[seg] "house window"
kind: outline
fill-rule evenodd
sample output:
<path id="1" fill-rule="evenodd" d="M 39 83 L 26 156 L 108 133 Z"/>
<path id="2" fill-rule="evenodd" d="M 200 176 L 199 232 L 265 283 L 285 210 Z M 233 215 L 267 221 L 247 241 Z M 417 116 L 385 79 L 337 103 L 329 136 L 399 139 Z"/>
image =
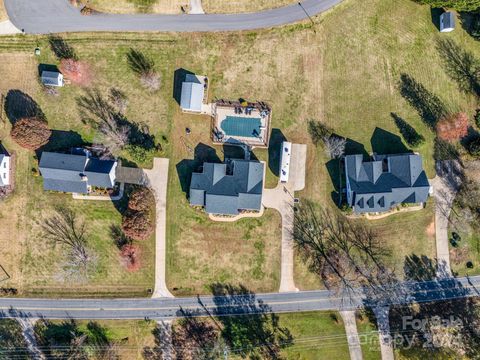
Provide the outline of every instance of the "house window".
<path id="1" fill-rule="evenodd" d="M 6 173 L 3 173 L 3 177 L 5 180 L 6 176 Z"/>
<path id="2" fill-rule="evenodd" d="M 8 167 L 7 166 L 6 161 L 4 164 L 4 168 Z"/>

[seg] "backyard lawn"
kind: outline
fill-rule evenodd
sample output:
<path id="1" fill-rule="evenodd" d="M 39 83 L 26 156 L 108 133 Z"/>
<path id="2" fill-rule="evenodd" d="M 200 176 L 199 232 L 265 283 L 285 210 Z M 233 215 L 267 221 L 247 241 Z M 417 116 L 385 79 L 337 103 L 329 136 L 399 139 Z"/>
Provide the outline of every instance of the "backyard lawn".
<path id="1" fill-rule="evenodd" d="M 267 211 L 262 218 L 231 223 L 213 223 L 202 213 L 189 207 L 186 196 L 189 174 L 202 159 L 223 160 L 225 149 L 211 146 L 208 117 L 182 114 L 173 96 L 175 70 L 182 69 L 209 76 L 209 98 L 264 100 L 272 106 L 272 128 L 290 141 L 308 144 L 306 188 L 297 195 L 330 205 L 337 180 L 322 149 L 311 144 L 306 125 L 309 119 L 324 121 L 338 133 L 350 139 L 348 151 L 384 152 L 405 151 L 404 146 L 391 116 L 392 111 L 403 118 L 427 139 L 426 143 L 416 150 L 422 154 L 428 176 L 433 177 L 433 137 L 415 110 L 400 96 L 396 85 L 402 72 L 411 75 L 437 95 L 451 108 L 473 112 L 475 102 L 473 98 L 460 92 L 444 72 L 435 49 L 435 40 L 440 35 L 432 22 L 429 8 L 407 0 L 365 0 L 359 8 L 357 0 L 347 0 L 333 10 L 316 18 L 315 33 L 307 22 L 270 30 L 235 33 L 195 34 L 67 34 L 65 39 L 74 49 L 79 59 L 89 64 L 93 77 L 89 87 L 107 97 L 111 88 L 123 91 L 129 101 L 125 115 L 131 121 L 146 123 L 163 148 L 156 155 L 170 158 L 167 223 L 167 281 L 174 294 L 205 292 L 210 281 L 229 281 L 248 282 L 255 291 L 275 290 L 278 285 L 280 246 L 280 217 L 275 211 Z M 37 82 L 37 67 L 39 63 L 58 65 L 45 37 L 41 36 L 1 37 L 0 42 L 1 78 L 0 91 L 4 96 L 12 89 L 22 90 L 33 98 L 45 114 L 51 128 L 69 132 L 60 137 L 66 146 L 78 142 L 93 142 L 99 138 L 91 126 L 82 122 L 77 101 L 87 91 L 73 84 L 60 89 L 58 96 L 46 95 Z M 34 222 L 45 210 L 39 204 L 48 206 L 64 195 L 43 194 L 40 190 L 40 179 L 31 178 L 30 168 L 36 163 L 31 154 L 18 150 L 18 190 L 1 210 L 0 224 L 13 224 L 0 232 L 7 256 L 2 260 L 16 285 L 31 289 L 51 283 L 51 251 L 39 248 Z M 369 222 L 380 234 L 394 255 L 392 262 L 400 273 L 406 257 L 412 253 L 434 257 L 433 202 L 426 209 L 412 214 L 398 214 L 382 220 Z M 114 268 L 115 248 L 101 248 L 99 242 L 110 244 L 105 224 L 119 221 L 119 214 L 111 204 L 75 204 L 93 225 L 92 238 L 107 263 Z M 133 47 L 153 59 L 161 80 L 160 90 L 154 92 L 146 91 L 128 65 L 125 54 Z M 107 265 L 91 285 L 128 286 L 132 284 L 148 287 L 154 274 L 146 261 L 145 273 L 123 276 Z M 301 260 L 296 259 L 295 276 L 300 288 L 315 288 L 320 285 Z M 267 162 L 267 187 L 275 187 L 277 167 L 271 151 L 255 150 L 256 157 Z M 445 35 L 478 55 L 480 50 L 459 26 L 455 32 Z M 9 123 L 4 116 L 2 134 L 8 149 L 17 150 L 8 137 Z M 146 257 L 151 256 L 153 240 L 144 243 Z M 37 266 L 42 271 L 27 281 L 22 274 L 34 274 Z M 151 166 L 151 158 L 135 164 L 146 167 Z M 10 239 L 15 239 L 15 250 L 6 246 Z M 35 58 L 33 50 L 40 47 L 41 55 Z M 192 129 L 188 136 L 185 127 Z M 28 219 L 23 209 L 28 209 Z"/>

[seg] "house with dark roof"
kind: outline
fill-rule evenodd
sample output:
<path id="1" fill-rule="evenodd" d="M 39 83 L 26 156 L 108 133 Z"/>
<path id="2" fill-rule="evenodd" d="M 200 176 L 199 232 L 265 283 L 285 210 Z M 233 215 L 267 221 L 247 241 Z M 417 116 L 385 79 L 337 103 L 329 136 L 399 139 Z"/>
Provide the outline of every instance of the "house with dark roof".
<path id="1" fill-rule="evenodd" d="M 202 173 L 192 173 L 189 199 L 192 206 L 203 206 L 208 214 L 237 215 L 243 211 L 260 211 L 262 206 L 262 201 L 264 170 L 264 164 L 257 161 L 237 160 L 232 160 L 226 163 L 204 163 Z"/>
<path id="2" fill-rule="evenodd" d="M 373 155 L 372 161 L 364 161 L 363 155 L 349 155 L 345 157 L 346 191 L 348 205 L 353 208 L 354 213 L 373 213 L 384 212 L 399 204 L 425 203 L 429 195 L 430 187 L 426 174 L 423 169 L 421 155 L 413 154 L 379 155 Z"/>
<path id="3" fill-rule="evenodd" d="M 87 194 L 92 187 L 113 188 L 115 184 L 117 162 L 112 160 L 102 160 L 91 157 L 88 152 L 81 154 L 68 154 L 48 152 L 43 152 L 41 156 L 39 167 L 40 172 L 44 180 L 44 190 Z"/>

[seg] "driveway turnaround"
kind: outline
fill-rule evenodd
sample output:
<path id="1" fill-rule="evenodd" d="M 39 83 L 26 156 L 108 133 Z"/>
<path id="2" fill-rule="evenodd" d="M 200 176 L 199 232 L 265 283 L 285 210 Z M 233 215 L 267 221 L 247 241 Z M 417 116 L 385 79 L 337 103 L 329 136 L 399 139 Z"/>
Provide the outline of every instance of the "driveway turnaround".
<path id="1" fill-rule="evenodd" d="M 359 291 L 349 299 L 342 298 L 327 290 L 278 293 L 258 294 L 246 297 L 241 295 L 232 297 L 199 296 L 184 298 L 161 298 L 107 299 L 45 299 L 23 298 L 0 298 L 0 306 L 1 316 L 14 318 L 25 317 L 59 319 L 138 319 L 167 320 L 184 316 L 192 313 L 196 316 L 208 316 L 210 312 L 220 316 L 225 315 L 273 312 L 277 313 L 334 310 L 351 310 L 373 305 Z M 395 287 L 404 287 L 406 292 L 411 294 L 407 297 L 392 297 L 383 301 L 383 305 L 422 302 L 429 302 L 450 299 L 478 296 L 477 288 L 480 284 L 480 275 L 468 278 L 447 279 L 424 282 L 413 282 L 397 283 Z M 256 301 L 256 307 L 251 303 Z M 182 309 L 190 312 L 180 311 Z"/>
<path id="2" fill-rule="evenodd" d="M 155 266 L 155 289 L 152 297 L 173 297 L 166 285 L 166 200 L 168 180 L 168 175 L 169 159 L 163 158 L 154 158 L 154 164 L 152 170 L 144 170 L 144 172 L 147 177 L 148 184 L 154 191 L 156 203 L 156 223 L 155 238 L 156 243 Z"/>
<path id="3" fill-rule="evenodd" d="M 86 16 L 81 15 L 79 9 L 74 7 L 66 0 L 4 0 L 7 12 L 12 23 L 19 29 L 23 29 L 25 33 L 36 34 L 61 33 L 61 32 L 122 31 L 126 32 L 147 31 L 196 32 L 249 30 L 274 27 L 303 20 L 327 10 L 341 2 L 343 0 L 303 0 L 301 7 L 297 2 L 289 6 L 253 13 L 231 14 L 198 14 L 164 15 L 142 14 L 136 15 L 114 14 L 101 14 Z"/>

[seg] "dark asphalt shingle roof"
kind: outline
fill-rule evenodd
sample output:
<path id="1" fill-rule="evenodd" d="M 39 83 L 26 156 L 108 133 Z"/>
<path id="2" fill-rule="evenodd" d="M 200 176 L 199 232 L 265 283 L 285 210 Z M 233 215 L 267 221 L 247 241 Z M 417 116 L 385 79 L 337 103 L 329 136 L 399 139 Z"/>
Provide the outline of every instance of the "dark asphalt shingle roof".
<path id="1" fill-rule="evenodd" d="M 204 163 L 202 173 L 193 173 L 190 188 L 190 205 L 205 206 L 206 213 L 234 215 L 238 214 L 240 210 L 260 210 L 263 187 L 263 178 L 264 166 L 261 162 L 240 160 L 233 160 L 230 165 L 215 163 Z M 231 173 L 228 173 L 230 166 L 232 169 Z"/>
<path id="2" fill-rule="evenodd" d="M 116 167 L 116 162 L 111 160 L 102 160 L 90 158 L 86 155 L 77 155 L 47 152 L 43 152 L 41 156 L 39 167 L 41 173 L 44 180 L 44 189 L 64 192 L 87 193 L 88 186 L 93 186 L 109 188 L 114 186 L 115 179 L 110 179 L 110 172 Z"/>
<path id="3" fill-rule="evenodd" d="M 348 204 L 353 207 L 355 212 L 359 213 L 366 212 L 380 212 L 385 211 L 398 204 L 405 203 L 418 203 L 427 201 L 430 186 L 426 175 L 423 169 L 421 156 L 416 154 L 400 154 L 396 155 L 375 155 L 373 161 L 363 162 L 363 155 L 349 155 L 345 157 L 345 167 L 347 179 L 352 195 Z"/>

